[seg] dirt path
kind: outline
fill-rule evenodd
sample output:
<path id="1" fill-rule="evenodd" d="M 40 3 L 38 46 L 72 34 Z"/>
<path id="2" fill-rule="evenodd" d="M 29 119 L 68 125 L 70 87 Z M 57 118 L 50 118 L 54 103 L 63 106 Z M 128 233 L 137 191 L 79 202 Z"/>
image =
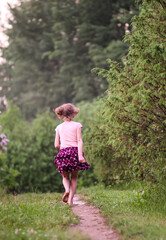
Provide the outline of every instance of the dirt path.
<path id="1" fill-rule="evenodd" d="M 76 194 L 74 198 L 74 204 L 72 208 L 73 212 L 79 217 L 80 221 L 81 222 L 77 225 L 72 225 L 71 228 L 73 230 L 81 230 L 83 234 L 88 236 L 91 240 L 118 240 L 120 239 L 120 235 L 110 228 L 108 226 L 105 222 L 105 220 L 101 215 L 98 208 L 95 207 L 87 204 L 85 201 L 79 199 L 82 197 L 78 194 Z"/>

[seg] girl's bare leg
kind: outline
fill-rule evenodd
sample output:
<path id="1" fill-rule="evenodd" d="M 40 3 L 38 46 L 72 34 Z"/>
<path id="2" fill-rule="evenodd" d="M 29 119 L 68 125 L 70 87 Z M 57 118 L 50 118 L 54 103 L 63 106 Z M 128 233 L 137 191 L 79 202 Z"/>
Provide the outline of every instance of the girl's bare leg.
<path id="1" fill-rule="evenodd" d="M 68 200 L 68 204 L 71 205 L 73 204 L 73 199 L 76 189 L 77 185 L 78 171 L 75 171 L 71 173 L 71 180 L 70 191 Z"/>
<path id="2" fill-rule="evenodd" d="M 65 172 L 64 171 L 62 176 L 63 178 L 62 182 L 63 182 L 64 189 L 65 187 L 65 192 L 69 192 L 70 190 L 70 184 L 69 173 Z"/>

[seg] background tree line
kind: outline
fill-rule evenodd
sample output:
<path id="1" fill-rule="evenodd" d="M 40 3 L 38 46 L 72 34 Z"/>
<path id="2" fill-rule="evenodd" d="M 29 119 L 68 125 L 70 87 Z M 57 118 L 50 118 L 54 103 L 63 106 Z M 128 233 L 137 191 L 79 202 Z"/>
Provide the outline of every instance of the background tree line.
<path id="1" fill-rule="evenodd" d="M 1 94 L 14 102 L 21 110 L 24 116 L 29 119 L 35 117 L 36 113 L 40 113 L 48 107 L 51 109 L 65 102 L 72 102 L 76 103 L 85 100 L 90 100 L 104 92 L 108 85 L 106 80 L 91 74 L 91 69 L 96 66 L 105 67 L 106 63 L 105 59 L 110 58 L 119 61 L 127 52 L 128 48 L 128 44 L 122 41 L 123 37 L 132 17 L 138 11 L 134 0 L 125 1 L 121 0 L 116 1 L 110 0 L 104 2 L 99 0 L 82 0 L 78 1 L 72 0 L 36 0 L 22 1 L 20 0 L 18 5 L 10 9 L 12 16 L 9 21 L 11 28 L 6 31 L 9 43 L 8 47 L 2 49 L 3 55 L 5 62 L 0 67 L 0 83 L 3 88 Z"/>

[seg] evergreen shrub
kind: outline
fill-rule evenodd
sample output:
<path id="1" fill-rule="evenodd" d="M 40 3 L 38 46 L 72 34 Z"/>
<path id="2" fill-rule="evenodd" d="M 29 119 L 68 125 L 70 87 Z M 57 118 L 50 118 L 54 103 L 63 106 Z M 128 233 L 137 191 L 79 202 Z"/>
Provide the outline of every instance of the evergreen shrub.
<path id="1" fill-rule="evenodd" d="M 110 70 L 100 69 L 95 69 L 99 76 L 106 78 L 109 83 L 109 87 L 103 99 L 98 116 L 98 124 L 94 124 L 89 135 L 89 140 L 92 144 L 90 151 L 93 159 L 98 166 L 96 171 L 101 181 L 107 185 L 129 179 L 145 180 L 148 182 L 158 184 L 164 184 L 166 180 L 165 150 L 166 134 L 166 103 L 165 99 L 166 81 L 165 83 L 166 75 L 166 50 L 165 46 L 166 40 L 165 30 L 166 26 L 165 17 L 165 5 L 160 4 L 160 1 L 147 1 L 145 0 L 140 8 L 140 12 L 139 16 L 134 17 L 132 21 L 132 31 L 126 34 L 125 38 L 130 44 L 129 52 L 126 58 L 124 69 L 116 62 L 109 60 Z"/>

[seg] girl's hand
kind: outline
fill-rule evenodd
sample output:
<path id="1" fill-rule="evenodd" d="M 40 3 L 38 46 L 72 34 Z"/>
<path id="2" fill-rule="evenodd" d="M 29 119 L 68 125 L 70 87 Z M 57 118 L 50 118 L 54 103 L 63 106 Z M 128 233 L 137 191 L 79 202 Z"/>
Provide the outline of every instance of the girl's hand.
<path id="1" fill-rule="evenodd" d="M 79 157 L 79 162 L 81 163 L 85 163 L 86 161 L 84 157 L 82 156 L 83 157 Z"/>
<path id="2" fill-rule="evenodd" d="M 55 145 L 55 148 L 59 150 L 60 149 L 60 145 Z"/>

